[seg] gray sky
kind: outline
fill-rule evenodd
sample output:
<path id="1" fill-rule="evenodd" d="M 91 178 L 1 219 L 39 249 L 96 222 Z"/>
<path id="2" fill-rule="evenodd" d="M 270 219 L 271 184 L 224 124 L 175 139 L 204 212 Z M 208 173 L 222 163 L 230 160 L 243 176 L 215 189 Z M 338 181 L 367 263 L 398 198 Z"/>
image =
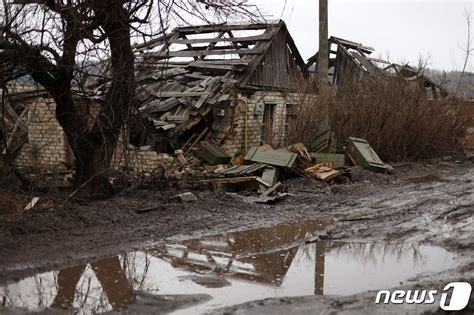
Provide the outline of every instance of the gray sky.
<path id="1" fill-rule="evenodd" d="M 462 68 L 463 58 L 463 52 L 459 46 L 465 47 L 467 40 L 467 24 L 465 16 L 465 9 L 473 16 L 474 6 L 474 0 L 446 0 L 442 1 L 404 0 L 329 0 L 329 35 L 335 36 L 362 43 L 376 49 L 373 55 L 377 57 L 381 56 L 385 58 L 388 53 L 391 61 L 398 62 L 407 61 L 416 65 L 420 56 L 430 57 L 429 67 L 448 70 Z M 318 39 L 318 0 L 286 0 L 286 8 L 284 0 L 250 0 L 254 3 L 259 5 L 267 18 L 283 18 L 287 24 L 292 35 L 302 55 L 305 60 L 317 51 Z M 470 60 L 468 71 L 474 71 L 474 61 Z M 474 33 L 474 20 L 472 33 Z"/>

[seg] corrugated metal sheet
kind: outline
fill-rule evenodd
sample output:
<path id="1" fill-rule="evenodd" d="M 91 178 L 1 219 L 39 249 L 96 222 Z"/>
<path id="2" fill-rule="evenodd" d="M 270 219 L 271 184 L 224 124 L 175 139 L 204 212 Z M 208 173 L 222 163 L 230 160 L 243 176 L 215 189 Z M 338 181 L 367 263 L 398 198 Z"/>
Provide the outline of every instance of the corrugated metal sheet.
<path id="1" fill-rule="evenodd" d="M 246 165 L 234 166 L 225 170 L 219 173 L 229 175 L 240 175 L 251 174 L 268 166 L 268 165 L 260 163 L 255 163 L 257 164 Z"/>

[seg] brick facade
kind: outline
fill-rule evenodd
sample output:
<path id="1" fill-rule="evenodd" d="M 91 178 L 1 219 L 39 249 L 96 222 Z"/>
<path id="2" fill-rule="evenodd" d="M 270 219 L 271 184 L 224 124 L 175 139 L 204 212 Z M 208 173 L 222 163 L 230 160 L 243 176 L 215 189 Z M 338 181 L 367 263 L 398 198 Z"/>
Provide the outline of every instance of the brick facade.
<path id="1" fill-rule="evenodd" d="M 17 168 L 30 168 L 35 170 L 58 171 L 66 169 L 67 155 L 68 154 L 65 134 L 62 128 L 57 121 L 55 117 L 55 104 L 53 100 L 49 98 L 37 98 L 27 102 L 28 112 L 28 142 L 21 149 L 18 156 L 15 161 Z"/>
<path id="2" fill-rule="evenodd" d="M 239 95 L 236 108 L 232 133 L 226 139 L 223 146 L 230 154 L 244 153 L 248 148 L 265 144 L 269 144 L 275 147 L 283 146 L 286 134 L 287 112 L 288 106 L 294 103 L 295 94 L 291 94 L 279 92 L 270 92 L 258 91 L 249 96 Z M 264 139 L 265 117 L 265 106 L 272 106 L 271 116 L 271 139 Z"/>
<path id="3" fill-rule="evenodd" d="M 231 154 L 244 153 L 248 148 L 266 143 L 277 147 L 284 144 L 287 104 L 291 103 L 291 95 L 278 92 L 265 92 L 259 91 L 247 96 L 239 94 L 234 119 L 232 130 L 222 146 Z M 22 148 L 16 160 L 16 166 L 21 169 L 28 168 L 33 170 L 50 171 L 62 171 L 73 164 L 73 154 L 68 148 L 67 141 L 64 131 L 55 118 L 55 104 L 53 100 L 48 98 L 37 98 L 27 103 L 28 111 L 28 133 L 29 141 Z M 173 156 L 128 145 L 122 140 L 127 137 L 121 137 L 112 161 L 112 167 L 116 169 L 123 167 L 131 169 L 138 173 L 145 172 L 149 173 L 161 166 L 167 167 L 174 162 Z M 264 127 L 265 106 L 272 108 L 271 117 L 266 120 L 271 122 L 271 139 L 263 139 L 262 131 Z"/>
<path id="4" fill-rule="evenodd" d="M 28 114 L 28 142 L 21 149 L 15 161 L 16 167 L 20 169 L 27 169 L 37 172 L 49 171 L 51 172 L 64 171 L 73 164 L 73 153 L 68 149 L 67 140 L 64 131 L 55 118 L 55 102 L 49 98 L 37 98 L 27 102 Z M 137 172 L 151 172 L 155 169 L 161 166 L 166 166 L 173 162 L 173 157 L 167 154 L 159 154 L 153 151 L 140 149 L 129 146 L 125 147 L 123 141 L 119 141 L 119 144 L 112 160 L 112 167 L 116 169 L 120 167 L 127 167 L 132 169 Z"/>
<path id="5" fill-rule="evenodd" d="M 119 141 L 116 151 L 111 162 L 111 167 L 115 169 L 124 168 L 130 169 L 137 173 L 150 173 L 164 165 L 164 169 L 169 169 L 169 166 L 174 163 L 174 159 L 171 155 L 164 153 L 158 153 L 148 149 L 144 149 L 144 147 L 138 148 L 131 145 L 125 145 L 123 139 L 129 137 L 124 137 L 125 132 Z"/>

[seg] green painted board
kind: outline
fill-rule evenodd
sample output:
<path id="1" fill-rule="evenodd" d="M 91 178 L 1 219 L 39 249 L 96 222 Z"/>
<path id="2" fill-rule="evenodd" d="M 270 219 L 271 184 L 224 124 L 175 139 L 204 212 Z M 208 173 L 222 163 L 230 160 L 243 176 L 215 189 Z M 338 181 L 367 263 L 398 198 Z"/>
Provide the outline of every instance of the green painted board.
<path id="1" fill-rule="evenodd" d="M 314 140 L 312 146 L 312 150 L 316 152 L 325 152 L 334 153 L 336 150 L 336 146 L 337 144 L 334 132 L 333 133 L 330 129 L 318 135 Z"/>
<path id="2" fill-rule="evenodd" d="M 226 164 L 230 162 L 231 156 L 225 151 L 221 148 L 213 144 L 202 141 L 196 150 L 196 154 L 209 165 Z"/>
<path id="3" fill-rule="evenodd" d="M 310 157 L 314 159 L 316 164 L 332 162 L 334 168 L 340 168 L 345 166 L 345 155 L 343 154 L 322 153 L 315 152 L 317 153 L 309 153 Z"/>
<path id="4" fill-rule="evenodd" d="M 294 165 L 298 156 L 298 155 L 294 153 L 281 150 L 277 150 L 271 149 L 264 147 L 251 147 L 248 152 L 244 158 L 244 160 L 259 163 L 264 163 L 269 165 L 285 167 L 292 168 Z"/>
<path id="5" fill-rule="evenodd" d="M 371 170 L 375 172 L 391 172 L 392 168 L 384 163 L 366 140 L 364 139 L 349 137 L 349 144 L 347 148 L 347 152 L 357 164 L 366 169 Z"/>

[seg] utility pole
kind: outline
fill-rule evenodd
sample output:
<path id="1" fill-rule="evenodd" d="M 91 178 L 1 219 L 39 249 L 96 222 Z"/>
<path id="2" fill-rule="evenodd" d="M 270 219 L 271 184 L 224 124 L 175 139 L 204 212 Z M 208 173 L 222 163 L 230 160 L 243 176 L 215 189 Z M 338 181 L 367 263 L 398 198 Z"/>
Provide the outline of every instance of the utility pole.
<path id="1" fill-rule="evenodd" d="M 319 43 L 318 66 L 318 71 L 319 93 L 325 93 L 328 89 L 328 77 L 329 57 L 328 34 L 328 0 L 319 0 Z"/>

